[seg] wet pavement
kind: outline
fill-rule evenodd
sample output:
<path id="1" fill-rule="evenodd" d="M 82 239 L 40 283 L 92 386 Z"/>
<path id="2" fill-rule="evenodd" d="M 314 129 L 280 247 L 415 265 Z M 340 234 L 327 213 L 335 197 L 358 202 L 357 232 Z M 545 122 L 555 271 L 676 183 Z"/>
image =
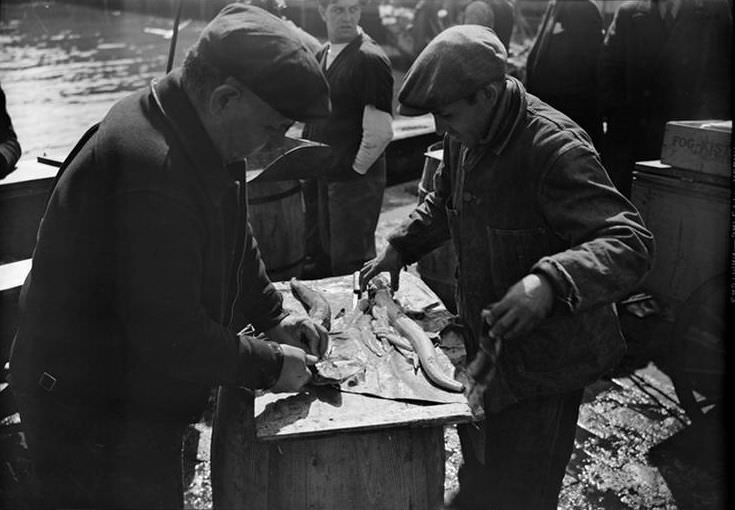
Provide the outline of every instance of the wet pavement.
<path id="1" fill-rule="evenodd" d="M 0 82 L 7 97 L 8 109 L 23 150 L 22 159 L 34 159 L 38 156 L 63 157 L 89 126 L 100 120 L 115 101 L 148 84 L 150 80 L 165 74 L 170 38 L 168 32 L 172 26 L 172 20 L 154 16 L 51 2 L 36 1 L 19 4 L 0 2 Z M 205 24 L 201 20 L 183 20 L 178 40 L 175 63 L 179 64 Z"/>

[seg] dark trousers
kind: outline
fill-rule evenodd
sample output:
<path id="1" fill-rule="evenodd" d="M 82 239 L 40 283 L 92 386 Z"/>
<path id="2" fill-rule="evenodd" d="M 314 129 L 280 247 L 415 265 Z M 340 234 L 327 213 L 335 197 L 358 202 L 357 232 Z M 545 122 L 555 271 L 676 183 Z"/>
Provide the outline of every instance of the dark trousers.
<path id="1" fill-rule="evenodd" d="M 566 466 L 573 450 L 579 406 L 583 390 L 568 393 L 534 398 L 517 403 L 495 414 L 488 414 L 484 423 L 485 435 L 478 440 L 474 424 L 458 426 L 464 461 L 459 473 L 460 490 L 454 502 L 457 508 L 464 510 L 556 510 Z M 477 454 L 478 448 L 484 452 L 484 464 Z"/>
<path id="2" fill-rule="evenodd" d="M 376 256 L 375 233 L 381 209 L 386 182 L 385 159 L 382 155 L 366 175 L 357 177 L 351 180 L 333 182 L 320 179 L 315 183 L 308 183 L 305 189 L 306 213 L 306 251 L 321 269 L 321 276 L 333 276 L 349 274 L 361 268 L 364 262 Z"/>
<path id="3" fill-rule="evenodd" d="M 129 508 L 166 509 L 183 507 L 183 492 L 181 454 L 183 432 L 187 424 L 155 419 L 147 419 L 114 409 L 106 410 L 61 400 L 58 396 L 40 389 L 25 391 L 16 388 L 14 392 L 17 400 L 23 429 L 40 491 L 38 506 L 42 508 Z"/>

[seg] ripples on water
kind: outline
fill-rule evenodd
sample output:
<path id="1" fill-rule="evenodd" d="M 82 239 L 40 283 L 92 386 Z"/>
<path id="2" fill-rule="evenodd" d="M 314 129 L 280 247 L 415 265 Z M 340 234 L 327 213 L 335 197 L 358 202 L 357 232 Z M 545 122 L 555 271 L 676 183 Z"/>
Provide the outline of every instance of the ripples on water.
<path id="1" fill-rule="evenodd" d="M 87 127 L 102 118 L 113 103 L 131 92 L 147 85 L 151 79 L 164 75 L 170 42 L 165 33 L 173 26 L 173 19 L 135 13 L 85 7 L 55 2 L 36 2 L 14 4 L 0 3 L 0 81 L 7 97 L 9 112 L 23 149 L 23 160 L 45 154 L 62 160 Z M 177 44 L 175 65 L 180 64 L 186 51 L 195 41 L 205 23 L 201 20 L 183 21 Z"/>

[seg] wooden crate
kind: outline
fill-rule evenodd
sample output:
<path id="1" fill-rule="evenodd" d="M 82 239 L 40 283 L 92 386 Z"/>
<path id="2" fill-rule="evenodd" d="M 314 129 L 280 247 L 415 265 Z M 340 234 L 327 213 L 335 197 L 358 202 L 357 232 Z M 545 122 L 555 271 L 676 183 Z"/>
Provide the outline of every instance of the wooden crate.
<path id="1" fill-rule="evenodd" d="M 362 421 L 353 423 L 354 428 L 344 427 L 342 431 L 314 430 L 263 436 L 252 419 L 253 399 L 243 391 L 221 388 L 218 400 L 213 442 L 212 481 L 215 508 L 246 508 L 256 510 L 309 510 L 313 509 L 388 510 L 404 510 L 410 508 L 439 508 L 443 500 L 444 470 L 445 457 L 442 418 L 437 417 L 432 425 L 419 421 L 402 425 L 386 423 L 380 427 Z M 303 405 L 302 394 L 288 397 L 291 401 L 284 404 L 293 408 L 292 422 L 307 420 L 311 404 Z M 332 422 L 341 422 L 341 407 L 333 404 Z M 367 417 L 380 406 L 362 405 L 362 418 Z M 344 394 L 350 400 L 364 404 L 371 398 Z M 383 400 L 386 408 L 392 401 Z M 406 416 L 411 421 L 410 411 Z"/>
<path id="2" fill-rule="evenodd" d="M 731 135 L 731 125 L 721 121 L 671 121 L 666 124 L 661 155 L 661 162 L 677 168 L 730 178 L 732 170 Z"/>
<path id="3" fill-rule="evenodd" d="M 729 267 L 730 241 L 730 191 L 728 187 L 685 179 L 675 173 L 665 175 L 666 168 L 656 162 L 638 162 L 634 174 L 631 198 L 656 240 L 656 254 L 652 270 L 645 279 L 644 286 L 656 296 L 673 305 L 679 305 L 700 285 L 713 276 L 726 275 Z"/>

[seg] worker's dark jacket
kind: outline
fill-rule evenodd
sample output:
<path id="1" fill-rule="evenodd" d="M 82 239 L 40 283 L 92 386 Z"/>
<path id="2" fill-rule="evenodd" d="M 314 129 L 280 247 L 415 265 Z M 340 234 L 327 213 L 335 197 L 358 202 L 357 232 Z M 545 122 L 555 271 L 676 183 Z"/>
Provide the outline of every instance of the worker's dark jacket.
<path id="1" fill-rule="evenodd" d="M 326 62 L 329 46 L 325 45 L 316 56 L 321 63 L 330 87 L 330 98 L 332 109 L 329 117 L 307 123 L 305 127 L 304 138 L 324 143 L 332 147 L 332 155 L 324 175 L 327 180 L 334 181 L 359 180 L 362 176 L 353 170 L 353 162 L 361 144 L 363 132 L 362 126 L 363 114 L 366 105 L 371 105 L 378 109 L 388 113 L 392 113 L 393 80 L 390 62 L 381 47 L 365 33 L 361 33 L 342 49 L 332 64 L 326 69 Z M 376 176 L 385 171 L 385 158 L 382 154 L 365 175 Z"/>
<path id="2" fill-rule="evenodd" d="M 160 106 L 149 88 L 116 103 L 92 136 L 83 144 L 58 180 L 41 223 L 31 272 L 22 290 L 22 316 L 11 359 L 12 382 L 24 389 L 34 389 L 44 371 L 57 380 L 51 392 L 89 404 L 107 405 L 119 398 L 127 406 L 183 419 L 195 418 L 204 408 L 211 385 L 239 385 L 256 388 L 275 383 L 282 359 L 271 343 L 247 337 L 239 339 L 235 332 L 249 320 L 262 331 L 273 326 L 284 317 L 281 297 L 270 283 L 247 222 L 243 190 L 230 176 L 182 88 L 176 71 L 156 85 Z M 50 387 L 54 381 L 45 375 L 41 384 Z"/>
<path id="3" fill-rule="evenodd" d="M 448 135 L 444 141 L 444 158 L 435 178 L 435 189 L 401 226 L 389 236 L 389 241 L 409 264 L 451 236 L 458 259 L 458 311 L 477 339 L 482 337 L 480 310 L 500 300 L 510 287 L 532 271 L 540 272 L 552 281 L 556 297 L 554 311 L 529 334 L 503 342 L 496 374 L 486 393 L 490 413 L 522 399 L 581 388 L 618 362 L 625 348 L 612 303 L 632 291 L 650 267 L 653 247 L 652 238 L 634 207 L 613 188 L 586 133 L 565 116 L 527 93 L 516 79 L 510 78 L 494 112 L 487 137 L 478 145 L 470 149 Z M 470 344 L 467 349 L 472 355 L 477 346 Z"/>
<path id="4" fill-rule="evenodd" d="M 514 5 L 508 0 L 486 0 L 492 9 L 494 20 L 493 29 L 507 50 L 510 48 L 510 42 L 514 24 Z"/>
<path id="5" fill-rule="evenodd" d="M 551 0 L 548 5 L 527 60 L 525 83 L 528 91 L 568 116 L 588 132 L 597 148 L 601 147 L 602 128 L 597 85 L 599 55 L 603 39 L 602 18 L 596 5 L 589 0 Z"/>
<path id="6" fill-rule="evenodd" d="M 600 73 L 601 102 L 608 120 L 608 138 L 611 144 L 610 151 L 631 152 L 631 160 L 659 159 L 665 123 L 671 120 L 702 119 L 731 119 L 732 16 L 726 0 L 682 0 L 674 26 L 667 32 L 656 3 L 649 0 L 637 0 L 624 3 L 618 10 L 606 36 L 601 54 Z"/>

